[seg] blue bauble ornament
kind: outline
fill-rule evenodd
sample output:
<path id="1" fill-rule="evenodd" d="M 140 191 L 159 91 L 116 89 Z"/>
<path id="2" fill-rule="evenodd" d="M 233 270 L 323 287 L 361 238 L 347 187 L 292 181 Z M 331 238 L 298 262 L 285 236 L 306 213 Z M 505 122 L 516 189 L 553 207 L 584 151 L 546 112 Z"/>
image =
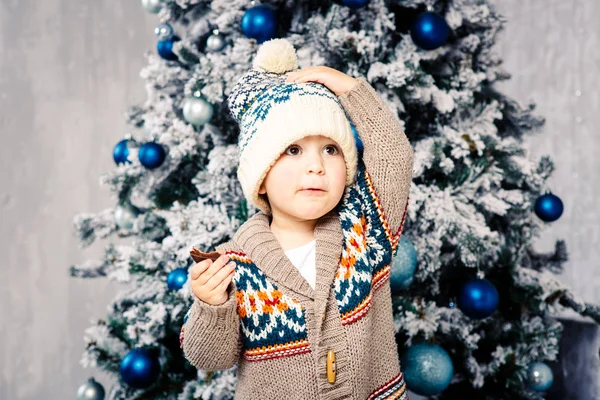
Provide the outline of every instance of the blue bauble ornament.
<path id="1" fill-rule="evenodd" d="M 450 383 L 454 370 L 451 358 L 443 348 L 436 344 L 420 343 L 409 347 L 404 353 L 401 359 L 401 366 L 408 389 L 420 395 L 430 396 L 438 394 L 445 390 Z"/>
<path id="2" fill-rule="evenodd" d="M 546 391 L 550 388 L 553 382 L 553 373 L 549 366 L 542 362 L 533 362 L 529 367 L 527 373 L 527 384 L 529 388 L 535 391 L 541 392 Z"/>
<path id="3" fill-rule="evenodd" d="M 160 373 L 160 365 L 157 357 L 155 356 L 149 351 L 143 348 L 135 348 L 125 355 L 121 361 L 120 368 L 120 375 L 122 380 L 128 385 L 135 388 L 146 388 L 155 383 Z"/>
<path id="4" fill-rule="evenodd" d="M 341 0 L 341 4 L 345 6 L 350 8 L 355 9 L 361 8 L 367 5 L 370 1 L 371 0 Z"/>
<path id="5" fill-rule="evenodd" d="M 177 55 L 172 51 L 173 45 L 176 41 L 181 40 L 177 36 L 173 36 L 172 38 L 164 40 L 159 40 L 157 43 L 157 52 L 163 59 L 173 61 L 179 60 L 178 59 Z"/>
<path id="6" fill-rule="evenodd" d="M 247 10 L 241 20 L 241 30 L 247 37 L 256 39 L 258 43 L 262 43 L 265 41 L 275 38 L 278 30 L 278 22 L 275 9 L 267 5 L 258 5 Z"/>
<path id="7" fill-rule="evenodd" d="M 551 193 L 547 193 L 537 198 L 534 209 L 537 216 L 541 219 L 546 222 L 552 222 L 560 218 L 564 210 L 563 204 L 560 198 Z"/>
<path id="8" fill-rule="evenodd" d="M 173 28 L 170 24 L 165 22 L 166 23 L 160 23 L 160 24 L 156 26 L 154 31 L 159 40 L 166 40 L 174 38 L 175 32 Z"/>
<path id="9" fill-rule="evenodd" d="M 138 148 L 136 144 L 131 140 L 127 139 L 123 139 L 116 144 L 113 150 L 113 159 L 117 165 L 125 163 L 131 163 L 137 152 Z"/>
<path id="10" fill-rule="evenodd" d="M 187 280 L 188 272 L 187 268 L 177 268 L 169 273 L 167 277 L 167 285 L 169 290 L 177 290 L 181 289 Z"/>
<path id="11" fill-rule="evenodd" d="M 415 248 L 408 238 L 403 235 L 400 238 L 397 249 L 392 262 L 390 282 L 392 293 L 396 293 L 409 287 L 413 280 L 417 264 L 417 254 Z"/>
<path id="12" fill-rule="evenodd" d="M 464 284 L 458 296 L 458 306 L 464 314 L 472 318 L 482 319 L 492 315 L 497 308 L 499 301 L 499 295 L 497 290 L 492 283 L 485 279 L 474 279 Z"/>
<path id="13" fill-rule="evenodd" d="M 411 28 L 411 37 L 416 45 L 426 50 L 432 50 L 445 44 L 450 32 L 450 29 L 445 19 L 441 16 L 433 12 L 424 12 L 417 17 Z"/>
<path id="14" fill-rule="evenodd" d="M 153 142 L 149 142 L 142 145 L 139 150 L 138 155 L 139 160 L 142 165 L 148 169 L 153 169 L 158 167 L 164 162 L 166 155 L 164 148 L 160 144 Z"/>
<path id="15" fill-rule="evenodd" d="M 364 146 L 362 141 L 355 127 L 352 123 L 350 123 L 351 129 L 353 133 L 356 143 L 357 150 L 359 157 L 363 155 L 362 154 L 364 150 Z"/>

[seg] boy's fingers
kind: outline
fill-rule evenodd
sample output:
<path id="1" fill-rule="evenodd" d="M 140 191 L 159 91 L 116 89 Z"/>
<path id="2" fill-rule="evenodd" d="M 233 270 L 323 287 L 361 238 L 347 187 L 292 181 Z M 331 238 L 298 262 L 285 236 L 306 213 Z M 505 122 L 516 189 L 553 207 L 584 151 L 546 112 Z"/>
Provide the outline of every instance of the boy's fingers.
<path id="1" fill-rule="evenodd" d="M 211 274 L 211 277 L 215 273 L 223 268 L 230 260 L 229 256 L 225 255 L 221 255 L 215 262 L 216 265 L 215 265 L 213 270 Z"/>
<path id="2" fill-rule="evenodd" d="M 235 274 L 231 273 L 217 286 L 216 291 L 221 292 L 225 292 L 227 289 L 234 275 Z"/>
<path id="3" fill-rule="evenodd" d="M 207 283 L 206 282 L 210 280 L 212 276 L 216 274 L 220 270 L 221 270 L 228 261 L 230 257 L 223 255 L 213 262 L 207 270 L 199 275 L 198 281 L 203 285 Z"/>
<path id="4" fill-rule="evenodd" d="M 314 65 L 309 67 L 306 67 L 299 70 L 294 70 L 296 71 L 289 72 L 286 78 L 286 82 L 294 82 L 301 78 L 315 69 Z"/>
<path id="5" fill-rule="evenodd" d="M 231 262 L 217 272 L 205 283 L 205 287 L 209 290 L 215 290 L 222 282 L 224 280 L 235 270 L 235 262 L 231 261 Z"/>
<path id="6" fill-rule="evenodd" d="M 203 261 L 192 266 L 191 270 L 190 271 L 190 277 L 192 280 L 196 280 L 202 273 L 208 269 L 213 262 L 209 259 Z"/>
<path id="7" fill-rule="evenodd" d="M 322 74 L 318 73 L 308 73 L 304 75 L 295 79 L 294 78 L 294 82 L 300 83 L 311 82 L 315 82 L 319 83 L 324 84 L 324 82 Z"/>

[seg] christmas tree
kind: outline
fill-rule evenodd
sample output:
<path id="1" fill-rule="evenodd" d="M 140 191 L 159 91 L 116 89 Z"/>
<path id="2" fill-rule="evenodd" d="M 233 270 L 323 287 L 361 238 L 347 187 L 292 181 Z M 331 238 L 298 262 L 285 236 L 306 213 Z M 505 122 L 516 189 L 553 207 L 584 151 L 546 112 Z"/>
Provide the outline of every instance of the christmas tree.
<path id="1" fill-rule="evenodd" d="M 115 206 L 96 214 L 78 214 L 73 222 L 82 246 L 113 235 L 132 238 L 128 245 L 108 244 L 103 259 L 70 267 L 71 276 L 86 278 L 108 277 L 126 285 L 126 289 L 112 302 L 109 314 L 86 330 L 82 366 L 101 368 L 116 375 L 108 397 L 112 399 L 233 399 L 237 370 L 198 371 L 184 358 L 178 338 L 192 299 L 187 281 L 191 247 L 207 251 L 230 239 L 238 227 L 258 210 L 247 205 L 236 177 L 238 129 L 227 107 L 226 97 L 239 77 L 250 69 L 258 46 L 271 38 L 286 38 L 296 47 L 299 66 L 326 65 L 356 77 L 364 76 L 396 112 L 415 151 L 413 179 L 405 225 L 391 268 L 394 320 L 402 369 L 409 389 L 422 395 L 443 398 L 539 399 L 552 384 L 552 373 L 547 364 L 557 359 L 562 326 L 554 316 L 564 307 L 600 322 L 600 308 L 580 300 L 556 278 L 567 258 L 565 241 L 557 241 L 554 252 L 542 255 L 533 250 L 533 240 L 563 213 L 563 204 L 546 183 L 554 168 L 551 157 L 529 160 L 522 138 L 540 129 L 543 119 L 498 91 L 493 84 L 509 78 L 493 48 L 503 20 L 489 0 L 412 0 L 271 1 L 262 3 L 225 0 L 142 0 L 142 7 L 157 15 L 157 48 L 146 53 L 148 64 L 140 73 L 147 87 L 148 101 L 126 112 L 132 131 L 114 147 L 115 168 L 100 179 L 115 195 Z M 92 380 L 81 387 L 80 398 L 103 398 L 103 388 Z"/>

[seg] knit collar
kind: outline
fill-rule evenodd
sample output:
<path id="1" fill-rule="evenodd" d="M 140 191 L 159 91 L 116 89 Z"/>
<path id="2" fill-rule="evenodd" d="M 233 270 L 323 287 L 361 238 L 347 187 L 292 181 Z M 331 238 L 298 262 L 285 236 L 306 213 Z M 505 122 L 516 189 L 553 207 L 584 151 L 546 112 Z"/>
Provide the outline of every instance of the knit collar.
<path id="1" fill-rule="evenodd" d="M 339 217 L 336 208 L 324 216 L 320 218 L 315 227 L 316 255 L 316 282 L 314 290 L 291 262 L 270 229 L 270 219 L 268 215 L 260 211 L 245 222 L 238 230 L 234 236 L 233 240 L 241 249 L 261 270 L 265 275 L 288 289 L 312 299 L 326 300 L 329 294 L 329 289 L 333 283 L 340 258 L 343 239 Z"/>

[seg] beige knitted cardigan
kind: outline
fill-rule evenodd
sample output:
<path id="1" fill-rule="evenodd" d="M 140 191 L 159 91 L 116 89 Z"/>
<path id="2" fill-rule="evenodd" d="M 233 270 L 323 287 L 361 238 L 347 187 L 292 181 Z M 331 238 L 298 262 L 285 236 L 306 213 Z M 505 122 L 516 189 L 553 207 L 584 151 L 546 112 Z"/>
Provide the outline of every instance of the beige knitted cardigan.
<path id="1" fill-rule="evenodd" d="M 180 339 L 185 356 L 197 368 L 205 370 L 229 369 L 238 363 L 235 399 L 361 399 L 406 399 L 406 387 L 400 368 L 394 329 L 389 279 L 391 258 L 402 232 L 412 177 L 413 151 L 398 119 L 368 82 L 361 76 L 357 85 L 338 98 L 364 143 L 364 166 L 357 174 L 357 182 L 347 189 L 338 207 L 319 219 L 314 233 L 316 242 L 316 286 L 314 290 L 289 260 L 270 229 L 270 216 L 260 212 L 244 223 L 235 234 L 233 240 L 217 247 L 238 263 L 227 302 L 216 306 L 207 304 L 196 298 L 186 316 Z"/>

